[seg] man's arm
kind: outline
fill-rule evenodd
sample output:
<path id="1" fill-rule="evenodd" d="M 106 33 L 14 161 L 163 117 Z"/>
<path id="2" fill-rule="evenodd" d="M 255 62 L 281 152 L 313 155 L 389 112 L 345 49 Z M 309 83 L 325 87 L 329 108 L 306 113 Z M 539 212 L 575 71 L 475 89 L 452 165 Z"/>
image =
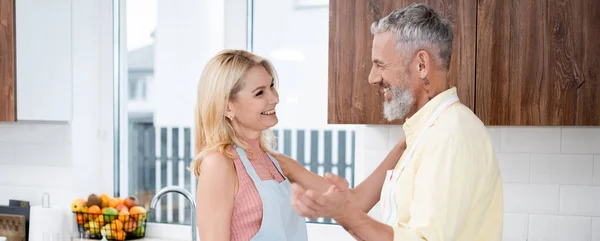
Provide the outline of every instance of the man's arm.
<path id="1" fill-rule="evenodd" d="M 406 148 L 406 144 L 405 139 L 403 139 L 396 144 L 386 157 L 370 175 L 362 182 L 358 186 L 352 190 L 352 199 L 361 210 L 366 213 L 370 211 L 373 207 L 380 199 L 381 191 L 386 174 L 388 170 L 394 169 L 399 160 Z"/>
<path id="2" fill-rule="evenodd" d="M 394 237 L 394 233 L 392 227 L 385 224 L 379 222 L 370 217 L 366 213 L 359 209 L 355 207 L 350 207 L 346 210 L 348 215 L 335 219 L 343 228 L 357 240 L 365 241 L 370 240 L 392 241 Z"/>
<path id="3" fill-rule="evenodd" d="M 360 184 L 353 190 L 351 190 L 349 198 L 364 212 L 368 212 L 379 201 L 381 189 L 386 175 L 386 171 L 394 168 L 406 148 L 406 141 L 403 139 L 397 143 L 391 151 L 375 170 Z M 318 193 L 324 193 L 332 184 L 320 176 L 307 170 L 296 161 L 289 157 L 282 154 L 275 155 L 281 166 L 285 176 L 289 178 L 292 182 L 300 184 L 305 190 L 312 190 Z"/>
<path id="4" fill-rule="evenodd" d="M 409 209 L 411 219 L 391 227 L 373 220 L 363 211 L 344 198 L 347 192 L 347 183 L 340 182 L 335 178 L 328 178 L 336 187 L 322 195 L 296 188 L 293 198 L 294 207 L 300 214 L 325 213 L 343 226 L 353 235 L 361 240 L 391 240 L 414 241 L 428 241 L 455 240 L 464 226 L 475 197 L 475 191 L 480 180 L 480 165 L 472 150 L 451 137 L 439 142 L 432 148 L 423 154 L 419 169 L 415 174 L 413 193 Z"/>

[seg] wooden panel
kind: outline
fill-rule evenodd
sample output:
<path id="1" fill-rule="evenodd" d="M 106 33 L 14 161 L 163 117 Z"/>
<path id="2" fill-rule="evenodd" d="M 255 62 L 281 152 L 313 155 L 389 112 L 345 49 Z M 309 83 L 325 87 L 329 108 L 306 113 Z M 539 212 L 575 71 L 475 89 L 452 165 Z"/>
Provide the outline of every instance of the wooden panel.
<path id="1" fill-rule="evenodd" d="M 538 125 L 549 126 L 572 125 L 600 125 L 600 86 L 598 82 L 598 73 L 600 69 L 600 37 L 598 33 L 600 28 L 600 3 L 596 1 L 579 0 L 559 1 L 534 0 L 524 1 L 479 0 L 478 7 L 476 83 L 476 112 L 486 125 Z"/>
<path id="2" fill-rule="evenodd" d="M 369 30 L 372 22 L 385 16 L 396 9 L 408 6 L 414 1 L 404 0 L 358 0 L 354 1 L 340 0 L 330 0 L 329 69 L 328 124 L 390 124 L 383 117 L 383 97 L 378 88 L 370 85 L 367 80 L 372 65 L 371 61 L 372 35 Z M 449 1 L 435 0 L 421 1 L 437 9 L 454 24 L 454 34 L 453 53 L 449 78 L 452 85 L 457 86 L 461 102 L 473 109 L 475 96 L 475 62 L 476 0 L 453 0 Z M 394 124 L 401 123 L 395 120 Z"/>
<path id="3" fill-rule="evenodd" d="M 0 122 L 12 122 L 16 121 L 15 86 L 15 35 L 14 0 L 0 0 Z"/>

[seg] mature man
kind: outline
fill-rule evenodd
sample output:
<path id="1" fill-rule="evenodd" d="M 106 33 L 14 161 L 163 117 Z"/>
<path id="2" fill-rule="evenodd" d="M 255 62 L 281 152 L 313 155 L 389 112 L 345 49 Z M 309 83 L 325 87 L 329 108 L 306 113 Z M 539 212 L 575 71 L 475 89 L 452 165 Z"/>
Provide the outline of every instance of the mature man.
<path id="1" fill-rule="evenodd" d="M 389 120 L 406 118 L 403 127 L 406 137 L 407 147 L 395 168 L 387 172 L 380 195 L 383 223 L 369 217 L 364 208 L 349 200 L 355 191 L 349 190 L 347 181 L 332 174 L 325 175 L 332 185 L 327 192 L 321 194 L 294 184 L 293 205 L 297 212 L 306 217 L 314 218 L 320 216 L 333 218 L 359 240 L 423 240 L 432 241 L 445 240 L 490 241 L 501 240 L 503 216 L 503 198 L 501 177 L 493 148 L 486 128 L 470 109 L 459 102 L 455 87 L 450 87 L 447 78 L 451 58 L 453 34 L 451 23 L 440 16 L 438 12 L 423 4 L 413 4 L 406 8 L 399 9 L 372 24 L 371 31 L 374 35 L 372 53 L 373 65 L 368 82 L 379 87 L 385 92 L 384 115 Z M 366 196 L 369 200 L 374 197 Z"/>

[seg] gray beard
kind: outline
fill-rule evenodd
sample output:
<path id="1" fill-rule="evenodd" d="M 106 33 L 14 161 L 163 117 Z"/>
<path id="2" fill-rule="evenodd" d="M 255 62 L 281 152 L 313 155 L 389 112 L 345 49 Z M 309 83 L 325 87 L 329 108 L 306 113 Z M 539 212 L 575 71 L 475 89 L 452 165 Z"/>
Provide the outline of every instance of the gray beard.
<path id="1" fill-rule="evenodd" d="M 414 101 L 414 97 L 411 92 L 408 88 L 404 89 L 399 89 L 393 86 L 390 86 L 390 90 L 392 91 L 392 99 L 388 102 L 384 101 L 384 117 L 390 122 L 394 120 L 399 119 L 406 117 L 409 112 Z"/>

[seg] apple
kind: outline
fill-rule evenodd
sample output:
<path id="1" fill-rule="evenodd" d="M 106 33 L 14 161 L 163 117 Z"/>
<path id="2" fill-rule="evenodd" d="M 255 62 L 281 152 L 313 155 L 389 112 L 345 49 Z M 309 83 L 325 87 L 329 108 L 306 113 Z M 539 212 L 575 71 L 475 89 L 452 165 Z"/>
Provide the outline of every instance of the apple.
<path id="1" fill-rule="evenodd" d="M 103 213 L 104 214 L 104 218 L 106 223 L 109 223 L 116 219 L 118 215 L 118 211 L 115 208 L 109 207 L 105 209 Z"/>
<path id="2" fill-rule="evenodd" d="M 122 204 L 118 204 L 115 208 L 116 210 L 120 212 L 124 210 L 129 211 L 129 209 L 126 205 Z"/>
<path id="3" fill-rule="evenodd" d="M 124 204 L 130 209 L 133 207 L 138 205 L 138 201 L 136 197 L 134 196 L 130 196 L 128 197 L 124 200 Z"/>

